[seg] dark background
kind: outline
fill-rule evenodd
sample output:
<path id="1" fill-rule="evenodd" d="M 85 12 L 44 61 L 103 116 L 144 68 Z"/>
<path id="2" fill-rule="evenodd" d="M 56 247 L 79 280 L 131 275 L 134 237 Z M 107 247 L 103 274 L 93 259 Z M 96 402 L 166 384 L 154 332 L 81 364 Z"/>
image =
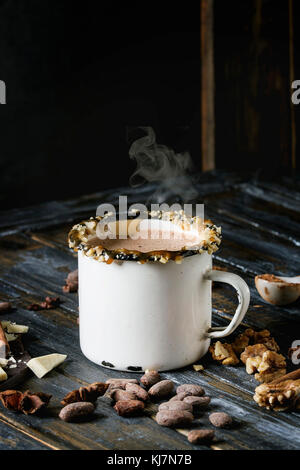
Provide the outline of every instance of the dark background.
<path id="1" fill-rule="evenodd" d="M 7 105 L 0 107 L 0 208 L 5 209 L 53 199 L 65 198 L 127 184 L 135 166 L 128 156 L 129 143 L 127 127 L 149 125 L 154 127 L 159 141 L 179 151 L 190 150 L 196 170 L 201 171 L 200 100 L 200 2 L 194 1 L 175 3 L 168 0 L 145 2 L 135 1 L 85 2 L 37 0 L 1 0 L 0 5 L 0 78 L 7 84 Z M 216 167 L 220 168 L 289 175 L 293 171 L 291 163 L 291 127 L 288 0 L 254 0 L 232 1 L 215 0 L 215 49 Z M 295 31 L 295 57 L 299 41 Z M 295 1 L 295 16 L 299 9 Z"/>
<path id="2" fill-rule="evenodd" d="M 69 197 L 127 184 L 135 166 L 128 156 L 127 126 L 152 125 L 157 133 L 158 140 L 179 150 L 188 148 L 193 154 L 195 161 L 199 158 L 200 150 L 199 132 L 200 82 L 199 4 L 191 1 L 184 5 L 167 2 L 168 7 L 162 6 L 162 2 L 118 1 L 77 3 L 72 1 L 26 0 L 1 1 L 0 20 L 0 42 L 1 78 L 7 84 L 7 104 L 1 107 L 1 157 L 0 170 L 2 207 L 17 206 L 43 200 Z"/>

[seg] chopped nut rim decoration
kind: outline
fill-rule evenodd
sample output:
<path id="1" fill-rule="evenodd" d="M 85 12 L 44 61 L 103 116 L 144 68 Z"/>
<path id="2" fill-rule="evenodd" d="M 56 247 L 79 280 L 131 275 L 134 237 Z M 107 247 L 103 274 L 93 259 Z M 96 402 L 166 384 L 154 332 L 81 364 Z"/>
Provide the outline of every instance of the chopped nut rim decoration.
<path id="1" fill-rule="evenodd" d="M 162 220 L 166 218 L 175 225 L 195 229 L 202 237 L 200 244 L 189 248 L 185 247 L 179 251 L 152 251 L 145 253 L 135 250 L 130 250 L 123 248 L 110 250 L 101 245 L 101 239 L 98 238 L 99 243 L 93 243 L 97 237 L 96 230 L 98 222 L 109 218 L 111 214 L 107 214 L 103 217 L 99 216 L 93 217 L 74 226 L 69 233 L 68 237 L 69 247 L 76 252 L 80 250 L 87 256 L 102 262 L 109 264 L 115 260 L 124 261 L 136 261 L 140 263 L 144 263 L 148 261 L 166 263 L 171 259 L 178 263 L 182 262 L 182 258 L 205 252 L 211 254 L 217 250 L 221 242 L 221 228 L 216 226 L 210 220 L 204 220 L 197 216 L 188 216 L 182 211 L 167 212 L 159 211 L 150 211 L 146 213 L 152 220 Z M 136 214 L 127 216 L 128 221 L 136 219 L 139 214 L 135 213 Z"/>

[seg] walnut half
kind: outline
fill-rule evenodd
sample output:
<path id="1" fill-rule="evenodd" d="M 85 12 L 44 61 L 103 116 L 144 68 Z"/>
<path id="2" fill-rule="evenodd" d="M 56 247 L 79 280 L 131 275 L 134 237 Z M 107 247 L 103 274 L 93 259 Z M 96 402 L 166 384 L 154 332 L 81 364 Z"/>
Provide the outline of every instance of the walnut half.
<path id="1" fill-rule="evenodd" d="M 296 380 L 287 380 L 275 384 L 269 383 L 264 383 L 258 386 L 255 390 L 255 394 L 253 398 L 258 405 L 262 407 L 266 407 L 268 409 L 273 409 L 276 411 L 283 411 L 289 409 L 295 409 L 300 408 L 300 379 Z"/>
<path id="2" fill-rule="evenodd" d="M 276 379 L 270 383 L 264 383 L 258 386 L 255 390 L 254 400 L 261 406 L 277 411 L 281 411 L 289 409 L 295 409 L 300 408 L 300 368 L 289 373 L 282 377 Z"/>

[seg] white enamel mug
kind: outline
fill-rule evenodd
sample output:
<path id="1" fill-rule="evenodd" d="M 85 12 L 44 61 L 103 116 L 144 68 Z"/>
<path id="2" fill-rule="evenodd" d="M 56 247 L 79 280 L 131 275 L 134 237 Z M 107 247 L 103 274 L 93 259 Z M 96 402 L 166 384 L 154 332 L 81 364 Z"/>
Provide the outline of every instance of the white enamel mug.
<path id="1" fill-rule="evenodd" d="M 248 287 L 243 279 L 233 273 L 212 270 L 212 256 L 206 253 L 196 254 L 185 258 L 181 264 L 176 264 L 173 260 L 167 263 L 151 262 L 140 264 L 134 261 L 113 262 L 109 265 L 86 256 L 80 250 L 78 254 L 79 266 L 79 300 L 80 322 L 80 343 L 83 354 L 92 361 L 103 366 L 122 371 L 142 371 L 148 369 L 163 371 L 183 367 L 196 362 L 208 351 L 211 338 L 221 338 L 233 332 L 245 316 L 249 304 L 250 296 Z M 212 307 L 211 302 L 211 286 L 213 280 L 230 284 L 237 290 L 238 306 L 230 324 L 224 328 L 211 328 Z"/>

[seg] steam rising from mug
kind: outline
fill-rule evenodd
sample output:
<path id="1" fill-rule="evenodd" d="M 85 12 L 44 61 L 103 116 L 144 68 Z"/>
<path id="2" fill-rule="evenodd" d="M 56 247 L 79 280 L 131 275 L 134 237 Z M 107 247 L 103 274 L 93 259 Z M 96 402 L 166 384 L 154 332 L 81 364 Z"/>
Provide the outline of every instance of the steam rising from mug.
<path id="1" fill-rule="evenodd" d="M 150 199 L 155 202 L 161 203 L 171 199 L 179 198 L 183 203 L 194 199 L 197 195 L 197 191 L 192 182 L 192 178 L 188 175 L 188 171 L 193 169 L 193 165 L 191 157 L 188 152 L 180 153 L 176 153 L 165 145 L 157 144 L 155 133 L 151 127 L 141 127 L 146 133 L 146 135 L 133 142 L 129 150 L 129 157 L 137 161 L 137 168 L 130 178 L 130 182 L 131 186 L 136 187 L 141 185 L 146 182 L 158 182 L 158 187 Z"/>

